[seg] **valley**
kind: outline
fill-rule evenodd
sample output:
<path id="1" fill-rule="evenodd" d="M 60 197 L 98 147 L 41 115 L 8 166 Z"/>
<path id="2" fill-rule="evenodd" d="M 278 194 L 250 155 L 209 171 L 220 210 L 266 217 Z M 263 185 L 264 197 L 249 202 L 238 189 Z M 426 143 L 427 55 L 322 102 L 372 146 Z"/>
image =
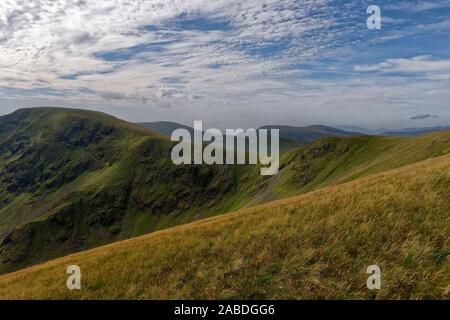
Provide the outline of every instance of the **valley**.
<path id="1" fill-rule="evenodd" d="M 443 156 L 295 197 L 285 199 L 165 230 L 65 257 L 0 277 L 0 299 L 168 299 L 304 299 L 449 299 L 450 287 L 449 239 L 450 211 L 450 156 Z M 82 269 L 82 290 L 69 291 L 66 287 L 66 267 L 77 264 Z M 374 264 L 379 265 L 382 271 L 382 290 L 366 290 L 366 267 Z"/>
<path id="2" fill-rule="evenodd" d="M 280 156 L 280 172 L 272 177 L 260 177 L 259 166 L 241 165 L 212 166 L 202 165 L 175 166 L 169 157 L 174 144 L 164 135 L 104 114 L 89 111 L 53 108 L 21 109 L 0 119 L 0 257 L 0 273 L 7 273 L 69 254 L 244 208 L 306 193 L 450 153 L 450 133 L 445 131 L 412 138 L 397 138 L 372 136 L 336 137 L 322 138 L 303 147 L 283 152 Z"/>

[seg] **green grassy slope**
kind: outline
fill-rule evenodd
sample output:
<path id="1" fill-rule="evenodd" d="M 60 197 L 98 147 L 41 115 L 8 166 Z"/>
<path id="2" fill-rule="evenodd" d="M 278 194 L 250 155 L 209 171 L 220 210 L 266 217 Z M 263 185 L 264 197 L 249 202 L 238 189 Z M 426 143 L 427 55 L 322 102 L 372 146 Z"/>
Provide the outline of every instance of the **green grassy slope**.
<path id="1" fill-rule="evenodd" d="M 238 209 L 348 181 L 374 173 L 450 153 L 450 132 L 442 132 L 421 137 L 401 139 L 378 137 L 328 138 L 282 155 L 280 173 L 273 177 L 260 177 L 257 166 L 174 166 L 169 158 L 173 143 L 154 132 L 100 113 L 78 110 L 43 108 L 21 110 L 0 119 L 0 241 L 0 273 L 8 272 L 71 253 Z"/>
<path id="2" fill-rule="evenodd" d="M 327 138 L 316 142 L 306 147 L 289 152 L 283 155 L 282 163 L 283 169 L 277 184 L 272 191 L 276 193 L 275 197 L 279 197 L 308 192 L 319 188 L 350 181 L 361 177 L 421 161 L 430 158 L 450 154 L 450 131 L 445 131 L 412 138 L 395 138 L 389 137 L 367 136 L 344 138 Z"/>
<path id="3" fill-rule="evenodd" d="M 15 225 L 27 222 L 46 214 L 49 209 L 47 202 L 51 202 L 49 196 L 52 191 L 65 187 L 65 194 L 72 190 L 66 186 L 80 177 L 89 173 L 102 170 L 124 158 L 131 149 L 133 144 L 137 142 L 144 136 L 154 139 L 166 139 L 148 130 L 135 126 L 107 115 L 88 111 L 48 108 L 23 109 L 0 119 L 0 235 Z M 31 216 L 26 213 L 29 208 L 34 209 Z"/>
<path id="4" fill-rule="evenodd" d="M 20 110 L 0 119 L 0 254 L 0 272 L 6 272 L 63 255 L 201 218 L 209 214 L 229 211 L 244 201 L 251 188 L 238 192 L 237 179 L 244 184 L 254 169 L 243 172 L 244 168 L 236 168 L 212 166 L 174 166 L 170 158 L 172 143 L 154 132 L 100 113 L 78 110 L 40 108 Z"/>
<path id="5" fill-rule="evenodd" d="M 192 299 L 228 299 L 232 298 L 285 299 L 329 299 L 334 298 L 379 299 L 450 299 L 450 236 L 448 227 L 450 223 L 450 156 L 445 156 L 365 178 L 339 186 L 324 189 L 297 197 L 279 201 L 118 243 L 60 259 L 12 274 L 0 277 L 0 298 L 5 299 Z M 66 287 L 66 268 L 74 264 L 80 266 L 82 271 L 82 291 L 69 291 Z M 382 271 L 382 289 L 373 291 L 366 289 L 367 266 L 378 264 Z"/>

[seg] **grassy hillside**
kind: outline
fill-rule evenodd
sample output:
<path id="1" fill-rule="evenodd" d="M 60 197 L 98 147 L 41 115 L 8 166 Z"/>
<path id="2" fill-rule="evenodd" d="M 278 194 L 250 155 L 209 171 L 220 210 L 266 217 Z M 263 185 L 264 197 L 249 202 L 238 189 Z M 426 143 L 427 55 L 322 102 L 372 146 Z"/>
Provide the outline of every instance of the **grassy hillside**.
<path id="1" fill-rule="evenodd" d="M 51 209 L 53 191 L 60 190 L 54 198 L 62 197 L 76 189 L 76 186 L 68 186 L 79 178 L 94 172 L 101 172 L 115 164 L 126 156 L 137 142 L 144 136 L 154 140 L 166 139 L 146 129 L 138 127 L 104 114 L 89 111 L 50 108 L 22 109 L 8 116 L 0 117 L 0 235 L 4 235 L 11 227 L 28 222 L 44 215 Z M 33 210 L 33 214 L 29 215 L 27 211 Z"/>
<path id="2" fill-rule="evenodd" d="M 247 170 L 243 167 L 195 166 L 173 166 L 170 155 L 173 144 L 164 137 L 151 131 L 104 114 L 88 111 L 48 108 L 22 109 L 0 119 L 0 274 L 70 253 L 202 218 L 209 214 L 225 212 L 239 206 L 252 191 L 254 187 L 249 187 L 239 191 L 238 180 L 243 187 L 247 180 L 257 177 L 256 168 Z"/>
<path id="3" fill-rule="evenodd" d="M 450 223 L 450 156 L 444 156 L 319 191 L 175 228 L 63 258 L 12 274 L 0 277 L 0 298 L 79 299 L 117 298 L 136 299 L 221 298 L 319 299 L 342 298 L 370 299 L 374 298 L 405 299 L 429 298 L 450 299 L 450 236 L 448 227 Z M 82 268 L 82 290 L 73 292 L 66 289 L 66 268 L 74 263 Z M 370 291 L 365 286 L 367 277 L 366 268 L 374 264 L 380 265 L 382 272 L 382 290 Z"/>
<path id="4" fill-rule="evenodd" d="M 284 153 L 281 158 L 281 167 L 280 174 L 273 178 L 269 188 L 267 188 L 255 198 L 259 201 L 275 200 L 308 192 L 325 187 L 347 182 L 372 174 L 414 163 L 430 158 L 450 154 L 450 131 L 445 131 L 412 138 L 402 138 L 371 136 L 366 136 L 342 138 L 326 138 L 312 143 L 305 147 Z"/>
<path id="5" fill-rule="evenodd" d="M 171 163 L 170 154 L 173 144 L 166 138 L 154 132 L 101 113 L 78 110 L 46 108 L 20 110 L 0 119 L 0 273 L 5 273 L 72 253 L 235 210 L 349 181 L 375 173 L 450 153 L 450 131 L 414 138 L 359 137 L 345 138 L 328 138 L 282 155 L 280 173 L 273 177 L 261 177 L 257 166 L 176 166 Z"/>

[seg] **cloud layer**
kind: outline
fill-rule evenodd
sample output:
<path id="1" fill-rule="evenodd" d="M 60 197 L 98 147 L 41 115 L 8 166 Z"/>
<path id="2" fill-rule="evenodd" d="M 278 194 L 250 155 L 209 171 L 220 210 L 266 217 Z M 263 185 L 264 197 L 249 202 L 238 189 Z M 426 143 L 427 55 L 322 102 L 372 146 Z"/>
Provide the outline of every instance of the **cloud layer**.
<path id="1" fill-rule="evenodd" d="M 283 112 L 292 113 L 297 109 L 317 115 L 326 111 L 330 102 L 335 101 L 336 115 L 345 112 L 348 103 L 358 109 L 362 100 L 384 101 L 379 108 L 402 104 L 405 100 L 414 100 L 415 89 L 441 91 L 450 78 L 450 53 L 439 56 L 416 47 L 410 52 L 402 51 L 402 56 L 387 57 L 379 54 L 370 54 L 370 50 L 417 36 L 438 34 L 448 27 L 449 21 L 439 11 L 450 7 L 449 1 L 418 1 L 412 2 L 384 1 L 385 26 L 379 34 L 371 33 L 365 26 L 367 1 L 352 1 L 338 6 L 332 0 L 257 0 L 247 1 L 225 0 L 3 0 L 0 4 L 0 98 L 33 101 L 56 101 L 61 104 L 91 105 L 144 106 L 163 109 L 174 108 L 179 112 L 198 107 L 205 113 L 219 111 L 221 107 L 239 107 L 237 117 L 253 113 L 258 107 L 267 111 L 282 108 Z M 433 99 L 431 106 L 439 110 L 449 95 Z M 418 14 L 424 16 L 420 21 L 412 19 Z"/>

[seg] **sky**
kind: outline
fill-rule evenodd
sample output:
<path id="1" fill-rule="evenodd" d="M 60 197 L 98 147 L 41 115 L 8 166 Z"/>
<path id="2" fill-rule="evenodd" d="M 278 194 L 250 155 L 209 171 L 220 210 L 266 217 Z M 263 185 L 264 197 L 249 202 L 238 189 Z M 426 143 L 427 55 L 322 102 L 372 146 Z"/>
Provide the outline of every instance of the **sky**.
<path id="1" fill-rule="evenodd" d="M 206 126 L 220 128 L 256 127 L 273 124 L 296 125 L 356 125 L 373 129 L 382 127 L 387 129 L 450 125 L 450 0 L 382 1 L 276 0 L 0 0 L 0 116 L 22 107 L 51 106 L 83 108 L 101 111 L 135 122 L 167 120 L 190 124 L 195 120 L 203 120 Z M 370 15 L 366 10 L 372 4 L 381 8 L 381 29 L 369 30 L 366 22 Z"/>

